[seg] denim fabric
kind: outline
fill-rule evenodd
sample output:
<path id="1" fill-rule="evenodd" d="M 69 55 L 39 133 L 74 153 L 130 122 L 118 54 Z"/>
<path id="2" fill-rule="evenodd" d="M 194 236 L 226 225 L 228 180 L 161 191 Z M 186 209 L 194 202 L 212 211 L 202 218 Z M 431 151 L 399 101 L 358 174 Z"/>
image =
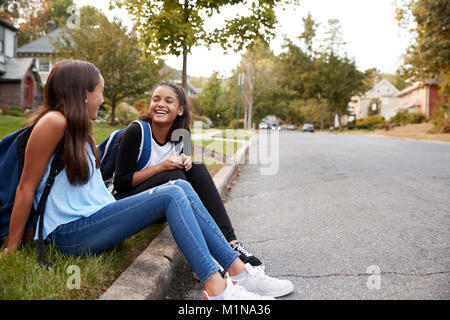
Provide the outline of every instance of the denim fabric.
<path id="1" fill-rule="evenodd" d="M 235 261 L 239 255 L 231 247 L 189 183 L 182 180 L 176 180 L 107 205 L 89 217 L 84 217 L 72 222 L 58 226 L 49 238 L 59 250 L 68 255 L 83 255 L 89 253 L 97 253 L 109 248 L 138 232 L 160 218 L 166 217 L 174 239 L 203 284 L 220 269 L 212 258 L 212 256 L 227 270 Z"/>

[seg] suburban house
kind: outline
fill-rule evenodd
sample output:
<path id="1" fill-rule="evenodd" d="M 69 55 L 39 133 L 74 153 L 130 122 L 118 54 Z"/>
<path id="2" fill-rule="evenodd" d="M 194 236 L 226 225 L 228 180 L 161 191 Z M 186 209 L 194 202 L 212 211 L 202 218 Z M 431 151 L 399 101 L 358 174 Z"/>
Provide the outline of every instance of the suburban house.
<path id="1" fill-rule="evenodd" d="M 361 96 L 353 96 L 349 105 L 349 110 L 351 114 L 355 116 L 356 119 L 362 119 L 368 117 L 371 112 L 379 114 L 388 120 L 397 113 L 399 105 L 399 98 L 398 96 L 399 90 L 387 80 L 383 79 L 375 84 L 371 89 L 366 92 Z"/>
<path id="2" fill-rule="evenodd" d="M 158 72 L 160 76 L 164 76 L 165 79 L 174 83 L 180 87 L 181 87 L 182 83 L 182 71 L 180 70 L 176 70 L 171 68 L 166 65 L 163 66 Z M 187 85 L 186 94 L 189 96 L 194 96 L 202 91 L 200 90 L 202 89 L 194 87 L 189 81 L 190 77 L 188 74 L 187 79 Z"/>
<path id="3" fill-rule="evenodd" d="M 405 89 L 398 93 L 397 97 L 399 98 L 399 109 L 404 110 L 410 112 L 420 112 L 428 118 L 432 115 L 432 112 L 436 109 L 438 109 L 441 103 L 448 103 L 448 97 L 442 97 L 439 93 L 439 83 L 443 81 L 435 80 L 427 80 L 422 82 L 418 82 L 411 86 Z"/>
<path id="4" fill-rule="evenodd" d="M 56 23 L 50 20 L 47 24 L 47 33 L 45 36 L 30 42 L 22 46 L 17 49 L 17 56 L 20 57 L 34 58 L 36 62 L 36 67 L 40 76 L 42 80 L 43 84 L 45 84 L 51 70 L 53 66 L 52 63 L 52 58 L 54 55 L 55 51 L 54 47 L 52 43 L 61 34 L 62 30 L 61 28 L 56 28 Z"/>
<path id="5" fill-rule="evenodd" d="M 41 79 L 36 68 L 35 59 L 31 57 L 27 58 L 16 57 L 17 51 L 17 38 L 16 34 L 20 30 L 0 18 L 0 105 L 7 106 L 14 106 L 22 108 L 30 107 L 39 105 L 42 100 L 42 86 Z"/>

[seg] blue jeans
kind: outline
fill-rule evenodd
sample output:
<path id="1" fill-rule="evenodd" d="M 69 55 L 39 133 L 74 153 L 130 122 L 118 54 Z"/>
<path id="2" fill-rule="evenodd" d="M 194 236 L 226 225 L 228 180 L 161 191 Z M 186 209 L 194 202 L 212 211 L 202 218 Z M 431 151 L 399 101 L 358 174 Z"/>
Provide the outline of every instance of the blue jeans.
<path id="1" fill-rule="evenodd" d="M 160 218 L 166 217 L 174 239 L 203 284 L 220 269 L 213 259 L 212 256 L 227 270 L 239 256 L 231 247 L 189 183 L 182 180 L 176 180 L 162 185 L 110 204 L 88 217 L 79 219 L 63 225 L 58 226 L 56 230 L 49 235 L 49 239 L 63 253 L 77 256 L 89 253 L 98 253 L 113 246 L 138 232 Z"/>

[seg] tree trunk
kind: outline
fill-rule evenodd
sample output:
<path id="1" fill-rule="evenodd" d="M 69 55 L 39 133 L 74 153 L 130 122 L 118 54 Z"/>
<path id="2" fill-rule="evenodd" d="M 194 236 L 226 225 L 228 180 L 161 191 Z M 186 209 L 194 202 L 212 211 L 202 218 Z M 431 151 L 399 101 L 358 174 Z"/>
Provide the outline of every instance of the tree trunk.
<path id="1" fill-rule="evenodd" d="M 185 43 L 183 46 L 183 56 L 182 75 L 182 87 L 184 90 L 187 95 L 187 57 L 188 51 Z M 185 0 L 184 3 L 184 20 L 187 24 L 189 21 L 189 0 Z"/>
<path id="2" fill-rule="evenodd" d="M 182 75 L 182 87 L 187 95 L 187 50 L 186 46 L 183 46 L 183 58 Z"/>
<path id="3" fill-rule="evenodd" d="M 111 99 L 111 116 L 110 125 L 113 126 L 116 124 L 115 117 L 116 101 L 116 97 L 114 94 Z"/>

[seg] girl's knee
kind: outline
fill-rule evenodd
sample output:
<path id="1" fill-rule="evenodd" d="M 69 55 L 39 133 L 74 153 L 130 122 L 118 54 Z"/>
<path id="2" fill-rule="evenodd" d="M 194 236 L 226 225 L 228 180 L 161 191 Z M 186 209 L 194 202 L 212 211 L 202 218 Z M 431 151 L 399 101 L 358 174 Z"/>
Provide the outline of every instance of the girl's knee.
<path id="1" fill-rule="evenodd" d="M 176 185 L 183 189 L 184 191 L 191 190 L 192 188 L 191 184 L 188 181 L 179 179 L 177 180 L 173 180 L 172 184 Z"/>

